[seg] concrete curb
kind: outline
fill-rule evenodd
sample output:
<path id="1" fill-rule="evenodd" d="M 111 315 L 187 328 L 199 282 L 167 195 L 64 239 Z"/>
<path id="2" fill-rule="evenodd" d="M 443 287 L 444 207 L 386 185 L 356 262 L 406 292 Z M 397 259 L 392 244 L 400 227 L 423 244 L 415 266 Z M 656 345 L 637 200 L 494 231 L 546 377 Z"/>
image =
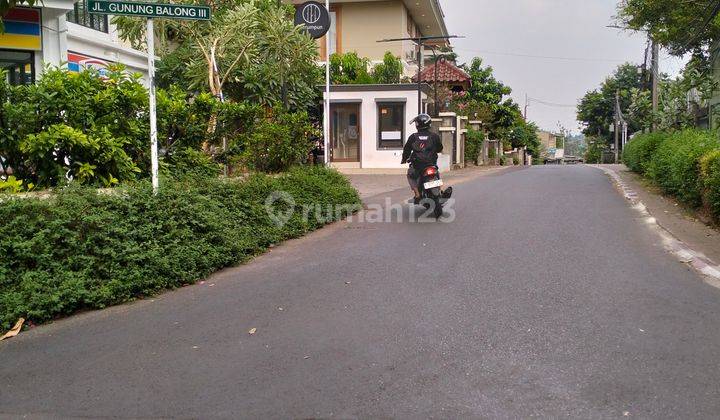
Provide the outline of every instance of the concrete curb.
<path id="1" fill-rule="evenodd" d="M 601 170 L 608 175 L 622 194 L 631 204 L 633 209 L 639 213 L 642 217 L 644 222 L 660 236 L 665 249 L 673 255 L 681 262 L 690 266 L 703 276 L 704 276 L 705 282 L 714 287 L 720 288 L 720 266 L 700 252 L 695 251 L 682 241 L 674 237 L 672 233 L 659 224 L 639 198 L 637 193 L 625 183 L 615 170 L 604 167 L 596 166 L 591 166 Z"/>

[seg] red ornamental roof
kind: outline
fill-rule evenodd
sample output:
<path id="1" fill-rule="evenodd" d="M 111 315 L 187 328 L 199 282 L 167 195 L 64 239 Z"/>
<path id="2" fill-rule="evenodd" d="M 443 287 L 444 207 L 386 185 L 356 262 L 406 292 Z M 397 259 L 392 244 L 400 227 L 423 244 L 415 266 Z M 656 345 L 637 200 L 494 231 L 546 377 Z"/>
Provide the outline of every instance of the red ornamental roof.
<path id="1" fill-rule="evenodd" d="M 461 83 L 469 83 L 471 80 L 470 76 L 464 71 L 450 62 L 445 60 L 440 60 L 438 63 L 424 68 L 421 73 L 421 79 L 422 81 L 431 83 L 435 81 L 435 66 L 438 66 L 437 79 L 438 82 Z M 416 76 L 413 80 L 417 80 Z"/>

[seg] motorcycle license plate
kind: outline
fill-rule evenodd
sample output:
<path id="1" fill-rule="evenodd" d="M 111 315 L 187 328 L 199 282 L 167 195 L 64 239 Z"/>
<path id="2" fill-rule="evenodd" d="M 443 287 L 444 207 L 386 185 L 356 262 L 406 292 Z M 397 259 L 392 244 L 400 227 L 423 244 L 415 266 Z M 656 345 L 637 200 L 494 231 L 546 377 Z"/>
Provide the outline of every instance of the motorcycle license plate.
<path id="1" fill-rule="evenodd" d="M 440 187 L 444 185 L 442 180 L 438 180 L 434 181 L 428 182 L 424 184 L 424 188 L 427 190 L 434 188 Z"/>

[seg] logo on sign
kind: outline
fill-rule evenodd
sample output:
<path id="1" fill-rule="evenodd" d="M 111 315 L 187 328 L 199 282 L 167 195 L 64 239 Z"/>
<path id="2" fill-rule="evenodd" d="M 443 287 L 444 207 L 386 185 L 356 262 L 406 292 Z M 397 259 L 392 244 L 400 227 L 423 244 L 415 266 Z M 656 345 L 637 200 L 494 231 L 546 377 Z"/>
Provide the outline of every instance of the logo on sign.
<path id="1" fill-rule="evenodd" d="M 330 13 L 324 5 L 322 5 L 316 1 L 309 1 L 297 6 L 294 21 L 295 25 L 303 26 L 303 28 L 312 38 L 317 39 L 322 37 L 329 31 L 331 23 Z"/>
<path id="2" fill-rule="evenodd" d="M 320 7 L 312 3 L 305 6 L 302 11 L 303 19 L 309 24 L 314 24 L 318 22 L 321 18 L 322 14 Z"/>

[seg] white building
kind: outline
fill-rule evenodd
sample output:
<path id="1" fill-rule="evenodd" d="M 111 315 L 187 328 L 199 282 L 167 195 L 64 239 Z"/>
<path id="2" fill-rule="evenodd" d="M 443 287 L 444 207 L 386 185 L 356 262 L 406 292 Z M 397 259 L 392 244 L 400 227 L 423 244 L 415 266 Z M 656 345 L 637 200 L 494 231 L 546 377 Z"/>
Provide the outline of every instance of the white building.
<path id="1" fill-rule="evenodd" d="M 410 122 L 418 113 L 418 95 L 421 94 L 421 102 L 424 110 L 427 100 L 429 87 L 425 85 L 419 94 L 417 84 L 395 84 L 391 85 L 336 85 L 331 87 L 330 100 L 330 160 L 333 167 L 344 169 L 400 169 L 408 166 L 400 164 L 406 139 L 417 130 Z M 450 169 L 449 156 L 442 155 L 439 162 L 442 171 Z"/>
<path id="2" fill-rule="evenodd" d="M 85 68 L 92 67 L 101 69 L 111 63 L 124 63 L 130 72 L 137 72 L 147 79 L 147 55 L 143 52 L 132 49 L 120 41 L 115 27 L 109 21 L 109 16 L 94 15 L 88 14 L 84 0 L 76 3 L 71 0 L 44 0 L 35 8 L 20 7 L 13 9 L 3 18 L 5 33 L 0 35 L 0 66 L 8 72 L 7 77 L 11 84 L 32 83 L 40 76 L 45 65 L 65 66 L 72 71 L 79 71 Z"/>

